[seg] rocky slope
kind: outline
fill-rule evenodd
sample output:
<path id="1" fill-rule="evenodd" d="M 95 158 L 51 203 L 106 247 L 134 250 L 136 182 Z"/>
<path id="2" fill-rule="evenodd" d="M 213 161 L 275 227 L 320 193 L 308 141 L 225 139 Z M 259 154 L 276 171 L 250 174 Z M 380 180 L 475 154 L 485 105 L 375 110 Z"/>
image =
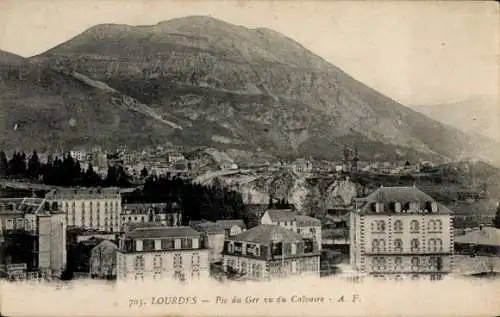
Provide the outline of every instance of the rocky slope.
<path id="1" fill-rule="evenodd" d="M 7 53 L 0 53 L 0 128 L 1 134 L 0 145 L 4 150 L 19 149 L 27 151 L 34 149 L 42 150 L 46 148 L 67 150 L 73 146 L 84 144 L 110 146 L 126 143 L 139 147 L 161 141 L 174 129 L 160 120 L 156 120 L 141 107 L 146 107 L 136 100 L 100 83 L 91 80 L 84 76 L 66 71 L 62 72 Z"/>
<path id="2" fill-rule="evenodd" d="M 254 152 L 259 151 L 282 157 L 299 157 L 305 155 L 321 158 L 340 158 L 344 144 L 357 145 L 362 158 L 393 159 L 396 153 L 401 157 L 419 157 L 423 159 L 437 159 L 477 152 L 486 146 L 486 141 L 480 142 L 454 128 L 441 124 L 407 108 L 367 87 L 289 38 L 269 29 L 249 29 L 206 17 L 189 17 L 163 22 L 152 26 L 98 25 L 45 53 L 32 59 L 33 62 L 76 72 L 103 83 L 151 108 L 156 114 L 182 128 L 165 130 L 152 128 L 147 136 L 138 130 L 130 133 L 122 128 L 123 142 L 140 143 L 145 138 L 166 138 L 174 143 L 189 146 L 205 145 L 225 150 Z M 111 138 L 104 129 L 99 135 L 103 138 Z M 87 134 L 88 128 L 82 127 L 82 134 Z"/>

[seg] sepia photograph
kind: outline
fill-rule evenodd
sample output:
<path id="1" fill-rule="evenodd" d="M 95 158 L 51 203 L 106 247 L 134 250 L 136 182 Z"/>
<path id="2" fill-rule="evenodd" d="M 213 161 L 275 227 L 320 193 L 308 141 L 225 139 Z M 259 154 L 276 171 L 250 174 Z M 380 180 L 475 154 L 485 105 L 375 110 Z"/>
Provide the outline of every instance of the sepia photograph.
<path id="1" fill-rule="evenodd" d="M 0 316 L 500 316 L 500 40 L 500 14 L 497 1 L 298 1 L 29 0 L 0 0 Z"/>

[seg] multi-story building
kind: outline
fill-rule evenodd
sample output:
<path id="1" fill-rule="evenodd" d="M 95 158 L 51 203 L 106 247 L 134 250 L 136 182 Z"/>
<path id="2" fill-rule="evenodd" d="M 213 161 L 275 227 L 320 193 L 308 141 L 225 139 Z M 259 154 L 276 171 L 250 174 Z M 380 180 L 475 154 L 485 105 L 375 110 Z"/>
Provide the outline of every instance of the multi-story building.
<path id="1" fill-rule="evenodd" d="M 117 279 L 122 281 L 127 280 L 161 279 L 188 280 L 206 278 L 209 276 L 209 251 L 202 243 L 202 234 L 188 227 L 164 227 L 153 227 L 136 229 L 129 232 L 120 238 L 117 256 Z"/>
<path id="2" fill-rule="evenodd" d="M 153 222 L 167 226 L 181 226 L 182 222 L 182 212 L 180 206 L 176 202 L 172 203 L 161 203 L 157 204 L 151 203 L 123 204 L 122 208 L 121 221 L 122 226 L 131 223 L 136 223 Z"/>
<path id="3" fill-rule="evenodd" d="M 55 190 L 50 193 L 46 197 L 48 201 L 57 202 L 60 208 L 66 215 L 66 220 L 68 227 L 78 227 L 86 229 L 93 229 L 110 232 L 119 232 L 121 225 L 120 215 L 122 211 L 121 202 L 121 196 L 118 188 L 80 188 L 68 189 L 64 188 Z"/>
<path id="4" fill-rule="evenodd" d="M 263 224 L 245 231 L 238 235 L 230 237 L 225 241 L 223 252 L 223 261 L 225 270 L 232 270 L 243 274 L 245 278 L 257 280 L 266 280 L 289 277 L 290 276 L 310 276 L 319 277 L 320 271 L 320 254 L 316 244 L 309 240 L 304 240 L 298 233 L 280 226 Z"/>
<path id="5" fill-rule="evenodd" d="M 23 265 L 27 271 L 39 272 L 45 275 L 59 275 L 66 266 L 66 219 L 64 213 L 60 212 L 56 202 L 51 203 L 43 199 L 35 198 L 25 198 L 21 199 L 9 199 L 0 201 L 0 219 L 2 238 L 0 249 L 0 266 Z"/>
<path id="6" fill-rule="evenodd" d="M 222 252 L 226 235 L 229 236 L 225 228 L 218 224 L 213 222 L 202 222 L 190 224 L 192 228 L 202 233 L 204 243 L 205 247 L 209 249 L 209 259 L 210 263 L 219 262 L 222 260 Z"/>
<path id="7" fill-rule="evenodd" d="M 453 243 L 454 236 L 453 232 L 451 211 L 420 190 L 415 187 L 382 187 L 363 199 L 356 199 L 356 207 L 350 216 L 350 261 L 352 266 L 356 271 L 382 278 L 420 278 L 441 279 L 443 275 L 452 271 L 454 250 Z"/>
<path id="8" fill-rule="evenodd" d="M 268 209 L 261 218 L 261 224 L 268 224 L 277 225 L 291 230 L 301 235 L 305 239 L 312 239 L 316 244 L 318 249 L 321 250 L 322 243 L 321 222 L 320 220 L 309 216 L 299 215 L 291 210 L 287 209 Z"/>

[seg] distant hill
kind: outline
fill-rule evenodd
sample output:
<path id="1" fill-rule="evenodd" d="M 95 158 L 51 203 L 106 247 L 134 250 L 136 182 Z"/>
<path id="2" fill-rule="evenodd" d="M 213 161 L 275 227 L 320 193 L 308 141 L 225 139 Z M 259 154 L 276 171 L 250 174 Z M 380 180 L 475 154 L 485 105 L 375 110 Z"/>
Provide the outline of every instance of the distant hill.
<path id="1" fill-rule="evenodd" d="M 472 134 L 478 134 L 500 141 L 500 100 L 487 96 L 475 96 L 462 101 L 446 104 L 415 106 L 412 108 L 434 119 L 453 126 L 465 132 Z"/>
<path id="2" fill-rule="evenodd" d="M 2 106 L 9 115 L 2 118 L 3 143 L 32 142 L 36 145 L 72 144 L 83 143 L 126 144 L 133 147 L 170 142 L 188 147 L 207 146 L 225 151 L 260 152 L 284 158 L 311 156 L 316 158 L 341 159 L 344 145 L 356 146 L 362 159 L 418 158 L 433 160 L 446 160 L 478 153 L 488 147 L 488 140 L 474 138 L 455 128 L 442 124 L 404 106 L 368 87 L 284 35 L 269 29 L 250 29 L 203 16 L 196 16 L 167 21 L 150 26 L 133 26 L 108 24 L 95 26 L 70 40 L 32 59 L 30 68 L 24 67 L 22 72 L 11 67 L 1 72 Z M 113 98 L 126 99 L 132 105 L 123 106 Z M 28 81 L 19 77 L 23 71 Z M 16 123 L 19 127 L 14 133 L 12 128 Z"/>

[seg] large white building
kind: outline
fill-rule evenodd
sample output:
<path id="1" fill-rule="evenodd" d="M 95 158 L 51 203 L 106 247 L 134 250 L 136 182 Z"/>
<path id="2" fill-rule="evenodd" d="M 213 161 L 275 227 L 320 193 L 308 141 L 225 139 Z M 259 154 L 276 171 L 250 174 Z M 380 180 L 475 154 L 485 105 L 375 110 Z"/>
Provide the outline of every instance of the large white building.
<path id="1" fill-rule="evenodd" d="M 280 226 L 291 230 L 301 235 L 305 239 L 312 239 L 317 245 L 318 250 L 321 250 L 322 244 L 321 221 L 315 218 L 298 214 L 290 210 L 268 209 L 261 218 L 261 224 L 270 224 Z"/>
<path id="2" fill-rule="evenodd" d="M 117 255 L 117 279 L 122 281 L 131 280 L 163 279 L 178 280 L 195 280 L 209 277 L 209 250 L 205 248 L 202 242 L 202 234 L 188 227 L 162 227 L 138 228 L 127 233 L 119 240 L 119 247 Z"/>
<path id="3" fill-rule="evenodd" d="M 298 233 L 280 226 L 263 224 L 226 239 L 223 251 L 223 263 L 226 271 L 230 270 L 238 272 L 244 276 L 244 278 L 254 280 L 266 280 L 279 279 L 294 276 L 309 276 L 320 277 L 320 254 L 315 243 L 311 240 L 304 240 Z"/>
<path id="4" fill-rule="evenodd" d="M 431 197 L 415 187 L 382 187 L 363 199 L 356 199 L 356 209 L 350 214 L 350 261 L 352 266 L 356 271 L 369 274 L 381 278 L 399 279 L 404 278 L 421 278 L 440 279 L 446 274 L 453 270 L 454 238 L 451 211 L 437 202 Z"/>
<path id="5" fill-rule="evenodd" d="M 92 229 L 110 232 L 119 232 L 121 227 L 121 221 L 120 216 L 122 212 L 120 189 L 114 188 L 75 188 L 73 189 L 58 189 L 47 195 L 47 200 L 57 202 L 61 211 L 66 214 L 67 227 L 78 227 L 86 229 Z"/>

